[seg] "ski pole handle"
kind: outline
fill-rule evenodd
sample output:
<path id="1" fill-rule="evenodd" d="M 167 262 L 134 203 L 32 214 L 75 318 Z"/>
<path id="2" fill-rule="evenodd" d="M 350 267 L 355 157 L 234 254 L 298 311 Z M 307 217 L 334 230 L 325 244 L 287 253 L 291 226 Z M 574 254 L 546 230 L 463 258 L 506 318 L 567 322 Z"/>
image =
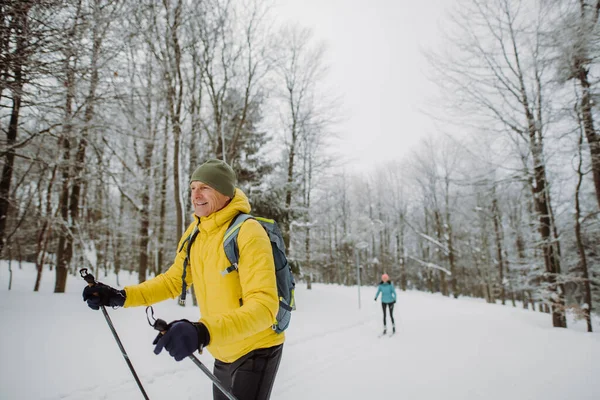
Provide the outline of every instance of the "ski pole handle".
<path id="1" fill-rule="evenodd" d="M 153 306 L 147 306 L 146 309 L 146 315 L 149 325 L 159 332 L 164 335 L 169 328 L 169 324 L 164 320 L 159 318 L 160 319 L 156 319 L 154 316 Z"/>
<path id="2" fill-rule="evenodd" d="M 95 286 L 97 282 L 96 281 L 94 276 L 88 272 L 87 268 L 84 268 L 79 271 L 79 272 L 82 278 L 87 282 L 89 286 Z"/>
<path id="3" fill-rule="evenodd" d="M 165 334 L 167 331 L 169 327 L 165 320 L 160 319 L 156 319 L 154 325 L 154 329 L 160 331 L 161 334 Z"/>

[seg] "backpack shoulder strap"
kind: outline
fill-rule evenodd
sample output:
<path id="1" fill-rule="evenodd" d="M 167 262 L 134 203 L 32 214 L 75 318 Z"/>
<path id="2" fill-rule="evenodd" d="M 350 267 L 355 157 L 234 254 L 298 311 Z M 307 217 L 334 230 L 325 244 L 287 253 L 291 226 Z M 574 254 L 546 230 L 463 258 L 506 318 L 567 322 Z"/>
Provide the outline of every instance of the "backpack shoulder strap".
<path id="1" fill-rule="evenodd" d="M 189 254 L 191 245 L 194 241 L 199 232 L 199 229 L 197 224 L 194 228 L 194 229 L 182 244 L 178 251 L 179 252 L 181 252 L 186 246 L 187 244 L 187 248 L 186 250 L 189 258 Z"/>
<path id="2" fill-rule="evenodd" d="M 186 248 L 186 256 L 184 260 L 182 274 L 182 290 L 179 301 L 179 304 L 183 306 L 185 304 L 187 289 L 186 277 L 187 271 L 187 266 L 189 265 L 190 251 L 192 245 L 199 232 L 198 224 L 191 233 L 182 244 L 178 252 L 180 252 Z"/>
<path id="3" fill-rule="evenodd" d="M 225 253 L 231 265 L 221 273 L 225 275 L 237 269 L 237 265 L 239 260 L 239 249 L 237 243 L 237 237 L 242 224 L 249 219 L 254 218 L 252 215 L 244 213 L 240 213 L 233 219 L 224 236 L 223 243 Z"/>
<path id="4" fill-rule="evenodd" d="M 286 253 L 285 245 L 281 231 L 276 221 L 275 220 L 262 217 L 253 217 L 262 224 L 267 232 L 271 242 L 275 243 L 279 250 L 284 254 Z"/>

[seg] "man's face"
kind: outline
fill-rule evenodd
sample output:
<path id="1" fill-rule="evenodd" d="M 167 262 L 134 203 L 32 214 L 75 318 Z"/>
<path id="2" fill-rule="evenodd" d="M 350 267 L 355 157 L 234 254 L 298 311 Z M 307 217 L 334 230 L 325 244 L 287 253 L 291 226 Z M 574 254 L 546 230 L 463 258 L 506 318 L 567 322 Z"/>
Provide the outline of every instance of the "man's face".
<path id="1" fill-rule="evenodd" d="M 194 208 L 195 215 L 199 217 L 205 217 L 221 209 L 226 205 L 230 198 L 222 194 L 211 187 L 199 181 L 193 181 L 190 186 L 191 190 L 191 201 Z"/>

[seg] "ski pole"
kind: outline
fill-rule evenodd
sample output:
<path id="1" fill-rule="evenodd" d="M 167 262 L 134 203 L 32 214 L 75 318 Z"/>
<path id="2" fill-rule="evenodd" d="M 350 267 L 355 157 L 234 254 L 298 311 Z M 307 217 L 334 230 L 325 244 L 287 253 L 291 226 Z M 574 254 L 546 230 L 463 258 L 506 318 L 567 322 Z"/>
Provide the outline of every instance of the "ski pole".
<path id="1" fill-rule="evenodd" d="M 104 305 L 101 305 L 100 307 L 108 325 L 115 339 L 126 362 L 130 370 L 133 375 L 136 382 L 143 395 L 145 400 L 150 400 L 144 389 L 125 350 L 112 322 L 108 313 Z M 82 278 L 87 282 L 89 286 L 95 286 L 97 282 L 94 277 L 94 276 L 88 273 L 86 268 L 84 268 L 79 271 Z"/>
<path id="2" fill-rule="evenodd" d="M 210 372 L 210 371 L 195 355 L 192 354 L 188 356 L 206 375 L 223 394 L 230 400 L 237 400 L 235 396 L 231 393 L 224 387 L 216 376 Z M 153 328 L 159 331 L 161 335 L 164 335 L 169 328 L 169 325 L 163 320 L 154 318 L 154 312 L 152 306 L 148 306 L 146 309 L 146 314 L 148 322 Z M 149 308 L 151 313 L 150 315 L 148 312 Z M 155 321 L 153 322 L 149 319 L 151 318 Z"/>

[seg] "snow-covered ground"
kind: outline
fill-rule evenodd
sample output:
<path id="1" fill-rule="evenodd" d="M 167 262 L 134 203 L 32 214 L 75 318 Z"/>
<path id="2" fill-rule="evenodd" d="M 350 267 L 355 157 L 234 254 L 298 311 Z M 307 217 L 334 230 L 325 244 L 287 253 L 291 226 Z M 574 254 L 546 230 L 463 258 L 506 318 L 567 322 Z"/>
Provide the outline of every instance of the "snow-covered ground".
<path id="1" fill-rule="evenodd" d="M 296 293 L 298 306 L 287 334 L 283 358 L 271 399 L 301 400 L 310 399 L 365 399 L 526 400 L 600 399 L 600 324 L 594 320 L 594 333 L 585 333 L 585 323 L 569 320 L 569 329 L 552 329 L 550 316 L 509 306 L 491 305 L 477 299 L 452 299 L 420 292 L 400 292 L 395 311 L 398 331 L 395 336 L 378 338 L 382 323 L 380 304 L 373 301 L 375 286 L 361 287 L 362 308 L 358 309 L 357 288 L 317 284 L 307 291 L 304 283 L 299 283 Z M 44 271 L 40 293 L 32 292 L 36 273 L 32 264 L 12 264 L 13 274 L 12 290 L 8 291 L 8 264 L 0 261 L 0 320 L 4 331 L 0 340 L 0 399 L 63 399 L 143 399 L 101 312 L 90 311 L 80 296 L 85 282 L 77 276 L 69 276 L 66 294 L 53 294 L 54 272 Z M 212 399 L 212 383 L 190 359 L 176 362 L 164 352 L 157 356 L 152 351 L 155 332 L 147 323 L 144 308 L 107 310 L 150 399 Z M 198 319 L 197 309 L 190 305 L 182 309 L 173 299 L 154 306 L 155 316 L 168 321 L 181 318 Z M 136 276 L 124 273 L 119 277 L 122 285 L 134 283 Z M 198 358 L 212 370 L 213 358 L 206 352 Z M 115 276 L 97 279 L 115 286 Z"/>

